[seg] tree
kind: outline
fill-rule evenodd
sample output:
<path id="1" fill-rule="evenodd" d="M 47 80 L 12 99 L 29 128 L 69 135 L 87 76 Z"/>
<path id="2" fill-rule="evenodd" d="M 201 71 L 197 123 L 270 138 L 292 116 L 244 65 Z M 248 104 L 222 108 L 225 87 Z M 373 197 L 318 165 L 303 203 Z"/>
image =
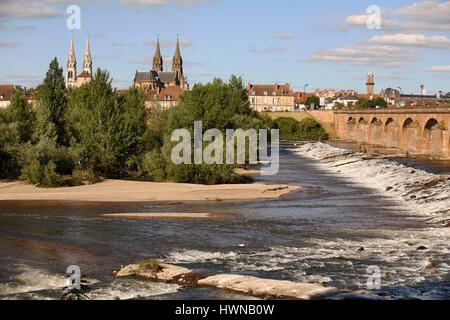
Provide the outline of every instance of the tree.
<path id="1" fill-rule="evenodd" d="M 306 107 L 309 108 L 312 106 L 314 107 L 312 108 L 318 108 L 320 105 L 320 101 L 319 97 L 315 96 L 311 96 L 307 98 L 306 103 Z"/>
<path id="2" fill-rule="evenodd" d="M 34 127 L 35 115 L 30 105 L 27 101 L 25 95 L 23 91 L 19 89 L 15 89 L 11 100 L 10 109 L 12 121 L 16 123 L 17 130 L 19 135 L 20 142 L 24 143 L 30 140 L 33 132 Z"/>
<path id="3" fill-rule="evenodd" d="M 220 79 L 214 79 L 211 83 L 195 85 L 191 91 L 185 92 L 179 104 L 174 108 L 157 113 L 157 122 L 151 116 L 149 129 L 145 135 L 148 145 L 152 145 L 157 148 L 146 154 L 144 166 L 147 172 L 156 179 L 164 177 L 171 181 L 209 184 L 224 183 L 234 183 L 247 181 L 234 172 L 235 165 L 174 165 L 171 159 L 171 150 L 174 145 L 170 140 L 171 135 L 174 130 L 184 128 L 192 132 L 195 121 L 202 121 L 204 131 L 211 129 L 218 129 L 225 135 L 225 129 L 270 128 L 270 119 L 259 115 L 250 108 L 245 86 L 240 78 L 232 76 L 227 84 Z M 160 148 L 157 142 L 162 142 Z M 160 158 L 164 160 L 156 160 Z"/>
<path id="4" fill-rule="evenodd" d="M 387 102 L 381 97 L 376 97 L 378 98 L 368 100 L 368 99 L 363 98 L 359 98 L 355 106 L 359 109 L 373 108 L 380 107 L 385 107 L 387 106 Z"/>
<path id="5" fill-rule="evenodd" d="M 65 79 L 63 74 L 63 70 L 60 66 L 56 58 L 54 58 L 49 65 L 49 69 L 43 82 L 37 89 L 37 125 L 36 136 L 42 135 L 42 134 L 55 135 L 59 145 L 68 145 L 70 140 L 66 133 L 65 114 L 67 107 L 67 99 L 66 94 Z"/>
<path id="6" fill-rule="evenodd" d="M 126 161 L 137 152 L 137 145 L 145 130 L 146 124 L 146 112 L 142 94 L 137 89 L 132 89 L 120 98 L 114 93 L 111 84 L 111 80 L 108 72 L 98 69 L 90 82 L 77 89 L 71 90 L 69 97 L 69 108 L 67 118 L 70 125 L 69 130 L 74 137 L 74 143 L 79 145 L 83 168 L 95 170 L 97 174 L 107 177 L 117 177 L 125 175 L 127 171 Z"/>

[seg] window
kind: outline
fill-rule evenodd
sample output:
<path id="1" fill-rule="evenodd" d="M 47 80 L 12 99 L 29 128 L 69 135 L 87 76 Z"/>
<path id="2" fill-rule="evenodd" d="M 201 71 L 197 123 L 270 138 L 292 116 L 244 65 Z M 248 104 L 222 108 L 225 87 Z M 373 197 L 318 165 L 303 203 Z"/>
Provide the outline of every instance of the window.
<path id="1" fill-rule="evenodd" d="M 254 98 L 252 98 L 251 101 L 252 104 L 256 104 L 256 99 Z"/>
<path id="2" fill-rule="evenodd" d="M 278 95 L 277 94 L 276 91 L 273 91 L 272 94 L 274 96 Z"/>
<path id="3" fill-rule="evenodd" d="M 255 91 L 251 91 L 251 95 L 254 96 L 255 96 Z"/>
<path id="4" fill-rule="evenodd" d="M 1 95 L 0 98 L 1 99 L 3 100 L 4 99 L 4 95 Z"/>
<path id="5" fill-rule="evenodd" d="M 267 96 L 268 94 L 268 92 L 266 91 L 264 91 L 264 96 Z"/>

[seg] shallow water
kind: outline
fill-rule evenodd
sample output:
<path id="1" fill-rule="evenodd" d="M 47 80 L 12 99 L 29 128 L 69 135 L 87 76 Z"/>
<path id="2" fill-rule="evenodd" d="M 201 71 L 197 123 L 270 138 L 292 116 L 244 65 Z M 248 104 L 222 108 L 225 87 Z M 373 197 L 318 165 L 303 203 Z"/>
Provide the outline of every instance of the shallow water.
<path id="1" fill-rule="evenodd" d="M 399 296 L 449 299 L 450 293 L 448 230 L 424 221 L 423 213 L 401 200 L 325 169 L 316 161 L 302 155 L 293 149 L 283 148 L 281 155 L 281 169 L 277 176 L 260 178 L 262 182 L 298 185 L 304 188 L 278 200 L 260 201 L 175 203 L 171 204 L 139 203 L 126 204 L 50 202 L 0 202 L 0 299 L 58 299 L 66 282 L 64 274 L 68 265 L 79 265 L 85 276 L 95 282 L 89 295 L 93 299 L 233 299 L 245 297 L 217 290 L 194 288 L 182 288 L 178 286 L 148 283 L 137 280 L 113 280 L 112 272 L 127 264 L 144 258 L 157 257 L 162 261 L 213 272 L 230 272 L 271 278 L 323 283 L 343 289 L 366 289 L 367 267 L 377 265 L 382 270 L 382 290 Z M 117 212 L 208 212 L 229 214 L 228 218 L 213 220 L 160 219 L 142 220 L 104 218 L 100 214 Z M 435 267 L 434 273 L 425 267 L 430 260 Z M 426 246 L 427 250 L 417 251 L 418 246 Z M 366 250 L 359 252 L 361 246 Z"/>

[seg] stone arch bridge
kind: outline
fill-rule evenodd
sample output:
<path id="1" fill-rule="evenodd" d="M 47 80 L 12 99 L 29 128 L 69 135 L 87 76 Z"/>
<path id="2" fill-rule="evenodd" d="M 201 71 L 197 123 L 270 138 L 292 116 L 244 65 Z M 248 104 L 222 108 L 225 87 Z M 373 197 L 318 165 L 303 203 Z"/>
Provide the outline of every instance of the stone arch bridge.
<path id="1" fill-rule="evenodd" d="M 372 145 L 398 149 L 402 152 L 413 155 L 424 154 L 445 158 L 450 158 L 450 137 L 449 133 L 450 113 L 450 107 L 439 108 L 395 109 L 359 110 L 350 110 L 328 111 L 333 113 L 332 118 L 337 136 L 341 139 L 353 140 L 358 142 Z M 317 111 L 312 115 L 322 122 L 323 115 L 318 114 Z M 329 119 L 330 115 L 325 118 Z"/>

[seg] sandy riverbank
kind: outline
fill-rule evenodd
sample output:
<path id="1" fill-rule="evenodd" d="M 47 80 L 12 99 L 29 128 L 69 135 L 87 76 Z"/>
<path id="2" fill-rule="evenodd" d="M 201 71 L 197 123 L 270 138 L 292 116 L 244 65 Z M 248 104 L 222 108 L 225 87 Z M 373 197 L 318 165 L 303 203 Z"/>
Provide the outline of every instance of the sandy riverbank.
<path id="1" fill-rule="evenodd" d="M 145 182 L 114 180 L 109 180 L 98 184 L 67 188 L 43 189 L 21 182 L 0 182 L 0 201 L 11 200 L 36 201 L 46 200 L 61 201 L 125 202 L 166 202 L 208 201 L 244 200 L 265 199 L 275 199 L 299 189 L 298 187 L 283 185 L 247 184 L 241 185 L 220 185 L 210 186 L 187 184 Z"/>

